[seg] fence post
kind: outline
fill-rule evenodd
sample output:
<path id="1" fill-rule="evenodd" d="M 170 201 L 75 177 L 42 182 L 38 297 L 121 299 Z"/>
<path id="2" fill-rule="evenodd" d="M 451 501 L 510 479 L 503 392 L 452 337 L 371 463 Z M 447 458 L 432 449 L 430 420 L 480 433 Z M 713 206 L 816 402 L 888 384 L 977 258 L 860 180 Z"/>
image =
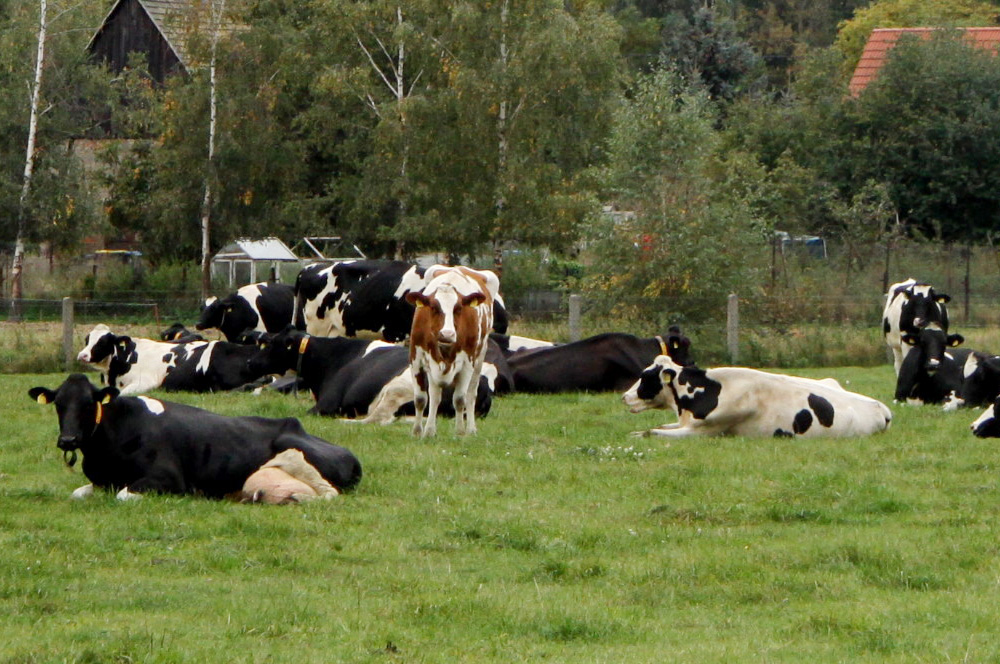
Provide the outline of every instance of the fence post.
<path id="1" fill-rule="evenodd" d="M 571 294 L 569 297 L 569 327 L 570 341 L 577 341 L 581 339 L 581 324 L 582 296 L 578 294 Z"/>
<path id="2" fill-rule="evenodd" d="M 72 297 L 64 297 L 62 300 L 62 321 L 63 327 L 62 344 L 65 370 L 70 372 L 73 368 L 74 356 L 74 305 Z"/>
<path id="3" fill-rule="evenodd" d="M 729 294 L 727 304 L 727 345 L 731 363 L 736 364 L 738 361 L 738 340 L 739 318 L 739 311 L 738 298 L 736 294 Z"/>

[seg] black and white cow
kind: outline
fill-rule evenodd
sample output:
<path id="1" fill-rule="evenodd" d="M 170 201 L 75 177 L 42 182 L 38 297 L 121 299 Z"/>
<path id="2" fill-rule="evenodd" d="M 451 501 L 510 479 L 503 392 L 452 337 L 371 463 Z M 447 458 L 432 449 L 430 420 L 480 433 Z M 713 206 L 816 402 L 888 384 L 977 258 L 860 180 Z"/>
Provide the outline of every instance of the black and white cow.
<path id="1" fill-rule="evenodd" d="M 495 332 L 489 334 L 491 340 L 497 344 L 506 357 L 514 353 L 541 348 L 548 348 L 558 345 L 553 342 L 515 335 L 508 335 Z"/>
<path id="2" fill-rule="evenodd" d="M 293 322 L 295 302 L 294 288 L 290 286 L 278 283 L 261 282 L 244 286 L 222 298 L 210 297 L 206 302 L 196 326 L 197 330 L 217 329 L 224 335 L 227 341 L 236 342 L 239 335 L 248 329 L 266 332 L 278 332 Z"/>
<path id="3" fill-rule="evenodd" d="M 402 341 L 409 335 L 415 307 L 406 301 L 406 294 L 421 290 L 427 285 L 426 274 L 427 269 L 404 261 L 366 259 L 338 262 L 331 265 L 313 264 L 300 271 L 295 284 L 296 310 L 295 326 L 314 336 L 355 336 L 361 331 L 372 331 L 380 334 L 384 340 L 392 342 Z M 494 329 L 498 332 L 507 332 L 507 317 L 500 301 L 500 312 L 494 313 Z"/>
<path id="4" fill-rule="evenodd" d="M 963 369 L 963 381 L 955 405 L 982 407 L 992 404 L 1000 393 L 1000 356 L 993 355 L 977 351 L 971 351 L 967 356 Z"/>
<path id="5" fill-rule="evenodd" d="M 376 416 L 365 422 L 389 423 L 399 415 L 412 414 L 413 385 L 409 370 L 408 348 L 383 342 L 343 337 L 314 337 L 294 328 L 261 340 L 258 354 L 250 360 L 249 365 L 253 373 L 280 374 L 290 370 L 299 372 L 300 386 L 312 393 L 316 403 L 310 412 L 339 417 L 365 417 L 374 403 L 380 406 Z M 497 378 L 485 371 L 486 376 L 480 384 L 477 406 L 483 416 L 489 411 L 494 390 L 509 390 L 511 378 L 505 367 L 490 369 L 502 377 Z M 400 401 L 396 398 L 401 394 L 406 396 Z"/>
<path id="6" fill-rule="evenodd" d="M 901 338 L 904 333 L 915 334 L 922 328 L 934 323 L 947 334 L 949 323 L 946 303 L 950 301 L 950 296 L 935 291 L 933 287 L 910 278 L 905 281 L 890 286 L 886 296 L 886 302 L 883 314 L 883 331 L 886 343 L 893 353 L 894 369 L 898 377 L 904 358 L 910 348 Z"/>
<path id="7" fill-rule="evenodd" d="M 672 409 L 678 417 L 678 422 L 650 430 L 641 434 L 679 438 L 698 435 L 716 436 L 725 435 L 794 437 L 832 437 L 869 435 L 887 429 L 892 418 L 890 409 L 877 400 L 845 390 L 833 379 L 816 380 L 764 372 L 748 368 L 726 367 L 703 370 L 697 367 L 680 365 L 666 355 L 660 355 L 642 374 L 640 378 L 623 396 L 623 400 L 633 413 L 653 408 Z"/>
<path id="8" fill-rule="evenodd" d="M 182 323 L 177 322 L 160 332 L 160 340 L 163 341 L 178 343 L 184 343 L 192 341 L 204 341 L 205 339 L 202 335 L 191 331 Z"/>
<path id="9" fill-rule="evenodd" d="M 947 334 L 935 323 L 930 323 L 915 333 L 905 333 L 900 337 L 907 348 L 898 374 L 894 400 L 915 405 L 944 402 L 949 410 L 957 406 L 954 400 L 959 397 L 964 380 L 964 369 L 967 358 L 972 351 L 965 349 L 956 349 L 965 339 L 959 334 Z"/>
<path id="10" fill-rule="evenodd" d="M 236 389 L 255 381 L 265 375 L 252 372 L 248 360 L 258 352 L 256 346 L 220 341 L 211 341 L 191 351 L 186 359 L 173 368 L 164 378 L 161 386 L 163 390 L 201 392 L 224 391 Z"/>
<path id="11" fill-rule="evenodd" d="M 105 325 L 99 324 L 87 335 L 85 345 L 77 357 L 78 361 L 98 369 L 107 385 L 117 388 L 122 395 L 138 394 L 160 387 L 170 372 L 187 360 L 195 350 L 206 346 L 208 342 L 200 341 L 182 343 L 166 342 L 115 334 Z"/>
<path id="12" fill-rule="evenodd" d="M 970 428 L 975 436 L 982 438 L 1000 438 L 1000 417 L 996 414 L 1000 413 L 1000 397 L 997 397 L 970 426 Z"/>
<path id="13" fill-rule="evenodd" d="M 55 390 L 34 386 L 27 394 L 41 403 L 55 403 L 59 424 L 58 446 L 69 465 L 75 464 L 77 451 L 83 454 L 82 469 L 90 484 L 76 490 L 73 497 L 83 497 L 98 489 L 117 491 L 121 500 L 145 493 L 196 494 L 218 499 L 239 492 L 247 478 L 271 458 L 289 449 L 298 449 L 326 480 L 339 489 L 351 489 L 360 481 L 362 472 L 358 459 L 348 450 L 308 434 L 296 418 L 228 417 L 190 406 L 144 397 L 121 397 L 115 387 L 96 388 L 83 374 L 72 374 Z"/>
<path id="14" fill-rule="evenodd" d="M 690 364 L 690 341 L 676 326 L 672 326 L 666 335 L 649 338 L 642 338 L 622 333 L 605 333 L 567 344 L 518 352 L 509 356 L 507 360 L 514 377 L 515 392 L 550 393 L 569 391 L 622 391 L 631 386 L 644 370 L 658 355 L 668 354 L 681 364 Z"/>

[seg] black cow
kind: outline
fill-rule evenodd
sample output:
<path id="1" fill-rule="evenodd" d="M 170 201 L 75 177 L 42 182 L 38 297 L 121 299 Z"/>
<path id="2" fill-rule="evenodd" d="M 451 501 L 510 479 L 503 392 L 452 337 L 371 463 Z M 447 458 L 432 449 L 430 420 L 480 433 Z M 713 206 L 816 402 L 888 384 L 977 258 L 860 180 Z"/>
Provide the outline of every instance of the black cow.
<path id="1" fill-rule="evenodd" d="M 205 339 L 202 335 L 191 331 L 182 323 L 177 322 L 161 332 L 159 336 L 161 341 L 180 343 L 185 343 L 193 341 L 204 341 Z"/>
<path id="2" fill-rule="evenodd" d="M 227 417 L 189 406 L 143 397 L 120 397 L 116 388 L 96 388 L 81 374 L 72 374 L 55 390 L 33 387 L 27 394 L 40 403 L 55 403 L 59 421 L 58 446 L 72 467 L 78 450 L 83 454 L 83 473 L 92 484 L 73 492 L 76 497 L 87 495 L 95 488 L 118 491 L 121 500 L 146 492 L 178 494 L 197 494 L 218 499 L 239 492 L 247 478 L 268 460 L 288 449 L 298 449 L 325 479 L 339 489 L 351 489 L 360 481 L 362 472 L 357 458 L 349 451 L 307 433 L 296 418 Z"/>
<path id="3" fill-rule="evenodd" d="M 957 398 L 962 387 L 965 362 L 972 351 L 965 349 L 953 349 L 965 340 L 960 334 L 946 334 L 937 324 L 930 324 L 914 334 L 904 333 L 901 340 L 908 347 L 898 375 L 895 396 L 895 401 L 918 404 L 949 402 Z"/>
<path id="4" fill-rule="evenodd" d="M 244 286 L 220 299 L 212 297 L 207 300 L 196 326 L 197 330 L 218 329 L 225 336 L 227 341 L 236 342 L 239 335 L 248 329 L 270 332 L 278 332 L 293 322 L 294 315 L 295 297 L 293 287 L 277 283 L 262 282 Z"/>
<path id="5" fill-rule="evenodd" d="M 883 314 L 883 331 L 886 343 L 893 353 L 894 369 L 898 377 L 904 359 L 910 348 L 902 339 L 903 334 L 917 334 L 920 329 L 932 324 L 937 325 L 943 332 L 948 333 L 949 322 L 946 303 L 950 301 L 950 296 L 935 291 L 933 286 L 910 279 L 890 286 L 886 296 L 886 303 Z"/>
<path id="6" fill-rule="evenodd" d="M 409 369 L 409 349 L 384 342 L 341 337 L 315 337 L 291 328 L 260 342 L 259 353 L 248 362 L 252 372 L 280 374 L 290 370 L 297 371 L 303 388 L 311 391 L 316 402 L 310 412 L 339 417 L 366 416 L 374 403 L 380 406 L 378 422 L 389 422 L 397 415 L 412 414 L 413 389 Z M 512 379 L 505 365 L 491 365 L 490 375 L 481 378 L 477 401 L 477 410 L 483 416 L 489 411 L 494 390 L 509 391 Z M 502 362 L 502 356 L 496 348 L 496 355 Z"/>
<path id="7" fill-rule="evenodd" d="M 175 367 L 165 377 L 161 386 L 164 390 L 201 392 L 224 391 L 239 388 L 261 378 L 264 374 L 252 372 L 248 360 L 258 352 L 256 346 L 220 341 L 212 341 L 190 352 L 186 360 Z"/>
<path id="8" fill-rule="evenodd" d="M 424 289 L 426 268 L 402 261 L 382 260 L 339 261 L 331 265 L 313 264 L 303 269 L 296 278 L 295 293 L 296 327 L 314 336 L 356 336 L 359 331 L 373 331 L 381 334 L 384 341 L 399 342 L 409 336 L 415 307 L 404 299 L 408 292 Z M 494 329 L 499 333 L 507 330 L 507 316 L 500 298 L 494 304 Z"/>
<path id="9" fill-rule="evenodd" d="M 606 333 L 558 346 L 523 351 L 510 355 L 507 360 L 514 377 L 514 387 L 516 392 L 547 393 L 570 391 L 622 391 L 628 389 L 658 355 L 668 355 L 678 364 L 691 365 L 690 341 L 676 326 L 672 326 L 667 335 L 650 338 L 642 338 L 622 333 Z"/>

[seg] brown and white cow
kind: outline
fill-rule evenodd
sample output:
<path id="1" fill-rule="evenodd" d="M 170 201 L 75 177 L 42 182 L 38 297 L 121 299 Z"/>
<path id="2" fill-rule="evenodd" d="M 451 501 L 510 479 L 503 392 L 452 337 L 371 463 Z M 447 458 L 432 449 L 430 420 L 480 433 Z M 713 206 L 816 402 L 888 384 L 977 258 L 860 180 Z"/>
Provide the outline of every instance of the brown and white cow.
<path id="1" fill-rule="evenodd" d="M 416 415 L 413 433 L 424 438 L 436 434 L 436 417 L 443 389 L 452 387 L 457 435 L 476 432 L 474 405 L 481 372 L 487 349 L 488 334 L 493 324 L 493 304 L 499 289 L 499 278 L 489 270 L 480 271 L 465 267 L 432 266 L 424 275 L 428 282 L 422 291 L 408 293 L 405 299 L 416 307 L 410 335 L 410 366 L 414 381 L 414 399 Z"/>

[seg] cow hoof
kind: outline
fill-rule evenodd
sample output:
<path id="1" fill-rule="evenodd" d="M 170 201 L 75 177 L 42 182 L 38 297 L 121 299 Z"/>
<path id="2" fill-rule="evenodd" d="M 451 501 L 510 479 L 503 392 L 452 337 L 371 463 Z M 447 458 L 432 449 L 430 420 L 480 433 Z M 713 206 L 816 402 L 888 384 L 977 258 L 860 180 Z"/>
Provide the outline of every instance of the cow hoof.
<path id="1" fill-rule="evenodd" d="M 120 501 L 134 501 L 139 500 L 142 498 L 141 494 L 137 493 L 130 492 L 126 486 L 116 494 L 116 499 Z"/>
<path id="2" fill-rule="evenodd" d="M 643 430 L 641 431 L 634 431 L 629 434 L 630 437 L 647 437 L 651 436 L 650 430 Z"/>
<path id="3" fill-rule="evenodd" d="M 71 493 L 71 499 L 76 500 L 81 500 L 89 497 L 93 495 L 94 489 L 93 484 L 90 484 L 79 487 Z"/>

